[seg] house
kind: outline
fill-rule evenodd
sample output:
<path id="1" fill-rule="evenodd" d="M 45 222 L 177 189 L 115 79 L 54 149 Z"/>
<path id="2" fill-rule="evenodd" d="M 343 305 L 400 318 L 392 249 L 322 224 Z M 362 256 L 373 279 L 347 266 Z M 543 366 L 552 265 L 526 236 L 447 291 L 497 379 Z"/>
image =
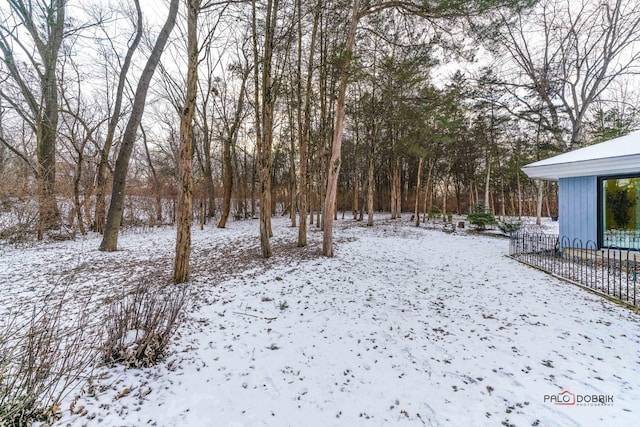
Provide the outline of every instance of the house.
<path id="1" fill-rule="evenodd" d="M 531 178 L 558 181 L 559 195 L 559 223 L 561 240 L 573 242 L 575 238 L 580 240 L 581 245 L 594 244 L 601 248 L 613 246 L 626 249 L 640 249 L 640 132 L 635 132 L 628 135 L 563 154 L 524 166 L 522 170 Z"/>

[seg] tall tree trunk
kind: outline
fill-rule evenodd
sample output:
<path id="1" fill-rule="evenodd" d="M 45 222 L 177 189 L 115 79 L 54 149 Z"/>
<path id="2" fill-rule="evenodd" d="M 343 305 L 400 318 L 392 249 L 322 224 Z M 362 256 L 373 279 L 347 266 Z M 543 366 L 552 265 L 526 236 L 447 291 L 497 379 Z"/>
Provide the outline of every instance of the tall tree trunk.
<path id="1" fill-rule="evenodd" d="M 367 214 L 368 218 L 367 222 L 367 226 L 374 226 L 374 177 L 375 159 L 374 155 L 375 139 L 375 130 L 370 144 L 370 150 L 368 162 L 367 181 Z"/>
<path id="2" fill-rule="evenodd" d="M 38 141 L 37 151 L 38 171 L 39 203 L 39 219 L 38 238 L 42 239 L 45 231 L 59 227 L 60 221 L 60 212 L 57 205 L 55 184 L 56 166 L 55 162 L 57 125 L 58 119 L 57 92 L 57 82 L 55 82 L 55 72 L 51 70 L 49 79 L 54 80 L 53 84 L 53 88 L 48 87 L 44 96 L 45 101 L 44 112 L 39 130 L 41 135 Z"/>
<path id="3" fill-rule="evenodd" d="M 422 218 L 422 222 L 425 223 L 427 222 L 428 205 L 429 195 L 431 194 L 430 189 L 430 177 L 428 177 L 427 183 L 425 187 L 424 196 L 423 207 Z"/>
<path id="4" fill-rule="evenodd" d="M 446 172 L 444 178 L 443 184 L 442 207 L 442 214 L 443 218 L 445 218 L 447 214 L 447 201 L 449 184 L 451 168 L 451 159 L 449 159 L 449 161 Z"/>
<path id="5" fill-rule="evenodd" d="M 419 203 L 420 189 L 421 183 L 422 167 L 424 159 L 423 157 L 420 157 L 418 167 L 416 185 L 416 194 L 414 214 L 416 221 L 416 226 L 420 226 Z"/>
<path id="6" fill-rule="evenodd" d="M 322 46 L 320 60 L 319 96 L 320 100 L 320 130 L 318 140 L 315 159 L 315 164 L 317 176 L 316 179 L 316 227 L 324 231 L 324 213 L 323 204 L 326 202 L 325 197 L 326 189 L 327 145 L 331 143 L 329 130 L 330 110 L 329 103 L 333 102 L 333 98 L 329 95 L 331 83 L 329 68 L 326 59 L 330 57 L 329 48 L 329 43 L 324 24 L 321 31 L 322 41 Z"/>
<path id="7" fill-rule="evenodd" d="M 191 249 L 191 227 L 193 219 L 193 172 L 192 168 L 193 162 L 193 120 L 196 107 L 197 85 L 198 46 L 197 37 L 197 19 L 200 7 L 200 0 L 187 0 L 187 50 L 188 60 L 185 103 L 181 112 L 180 131 L 180 139 L 178 173 L 177 227 L 176 250 L 173 279 L 175 283 L 183 283 L 189 280 L 189 264 Z M 200 212 L 202 218 L 204 213 L 202 208 Z"/>
<path id="8" fill-rule="evenodd" d="M 537 180 L 537 187 L 538 191 L 537 195 L 536 216 L 536 225 L 541 225 L 542 210 L 544 194 L 544 186 L 545 182 L 542 180 Z"/>
<path id="9" fill-rule="evenodd" d="M 116 162 L 113 180 L 112 193 L 103 239 L 99 249 L 103 251 L 116 251 L 118 235 L 123 215 L 126 181 L 130 157 L 132 153 L 137 131 L 141 121 L 145 106 L 147 93 L 154 73 L 170 34 L 175 24 L 180 0 L 171 0 L 168 15 L 140 77 L 134 98 L 131 114 L 127 123 Z"/>
<path id="10" fill-rule="evenodd" d="M 52 3 L 56 10 L 51 12 L 52 16 L 48 17 L 54 22 L 48 24 L 49 37 L 45 44 L 41 41 L 34 23 L 30 20 L 25 28 L 32 34 L 34 40 L 41 43 L 36 43 L 42 62 L 43 70 L 40 81 L 42 91 L 41 100 L 42 105 L 36 113 L 36 134 L 37 175 L 39 199 L 39 216 L 38 239 L 42 239 L 45 231 L 56 228 L 60 225 L 61 220 L 56 198 L 56 152 L 57 130 L 59 113 L 58 102 L 58 82 L 56 70 L 60 49 L 65 31 L 65 24 L 66 0 L 56 0 Z"/>
<path id="11" fill-rule="evenodd" d="M 83 199 L 83 212 L 85 217 L 84 222 L 88 225 L 92 224 L 91 203 L 92 196 L 93 192 L 93 186 L 85 186 L 84 190 Z"/>
<path id="12" fill-rule="evenodd" d="M 326 148 L 327 141 L 323 139 L 322 141 L 323 147 L 322 145 L 321 160 L 319 166 L 319 173 L 318 200 L 317 219 L 316 226 L 322 230 L 324 230 L 324 220 L 326 212 L 325 213 L 324 204 L 326 201 L 326 186 L 328 175 L 325 171 L 327 167 L 327 146 Z M 333 210 L 328 211 L 333 213 Z"/>
<path id="13" fill-rule="evenodd" d="M 202 140 L 200 149 L 199 144 L 194 144 L 194 153 L 198 160 L 199 168 L 202 174 L 202 181 L 197 187 L 201 189 L 200 196 L 203 200 L 203 204 L 205 209 L 205 213 L 204 217 L 205 223 L 208 218 L 214 218 L 216 211 L 216 198 L 211 153 L 212 140 L 207 109 L 209 94 L 207 94 L 202 101 L 202 110 L 200 110 L 200 124 L 201 128 L 199 134 Z"/>
<path id="14" fill-rule="evenodd" d="M 516 199 L 512 194 L 509 198 L 510 206 L 510 210 L 509 212 L 510 216 L 515 216 L 517 211 L 516 204 Z"/>
<path id="15" fill-rule="evenodd" d="M 205 206 L 206 204 L 205 199 L 200 198 L 199 201 L 199 219 L 200 231 L 204 230 L 204 226 L 206 222 L 206 216 L 205 211 L 206 207 Z"/>
<path id="16" fill-rule="evenodd" d="M 251 198 L 251 218 L 255 218 L 256 214 L 256 184 L 257 164 L 256 155 L 256 148 L 254 145 L 253 152 L 253 158 L 251 172 L 251 188 L 250 192 Z"/>
<path id="17" fill-rule="evenodd" d="M 37 175 L 39 199 L 39 216 L 38 239 L 42 239 L 44 232 L 58 227 L 61 220 L 56 198 L 56 152 L 57 130 L 59 113 L 58 104 L 58 81 L 56 72 L 58 55 L 64 34 L 64 25 L 66 5 L 64 0 L 55 0 L 55 23 L 49 25 L 50 32 L 46 47 L 42 44 L 37 44 L 43 64 L 43 72 L 41 77 L 42 99 L 41 97 L 42 109 L 37 114 L 36 122 L 37 136 L 37 145 L 36 149 L 37 161 Z M 34 40 L 40 40 L 36 29 L 29 24 L 26 29 L 33 34 Z"/>
<path id="18" fill-rule="evenodd" d="M 491 158 L 490 154 L 487 155 L 486 166 L 485 191 L 485 197 L 484 201 L 485 205 L 484 207 L 486 212 L 490 212 L 492 211 L 490 203 L 490 187 L 491 165 Z"/>
<path id="19" fill-rule="evenodd" d="M 521 182 L 519 168 L 517 165 L 516 174 L 517 187 L 518 207 L 518 218 L 521 219 L 523 213 L 522 208 L 522 202 L 523 200 L 522 195 Z"/>
<path id="20" fill-rule="evenodd" d="M 74 207 L 76 212 L 76 216 L 78 223 L 79 230 L 82 236 L 87 234 L 84 224 L 82 212 L 83 205 L 80 201 L 80 182 L 82 174 L 82 165 L 83 159 L 84 143 L 78 151 L 78 166 L 74 174 L 73 184 L 74 202 Z"/>
<path id="21" fill-rule="evenodd" d="M 155 200 L 155 223 L 161 224 L 163 219 L 162 216 L 162 200 L 161 187 L 157 172 L 153 164 L 148 146 L 148 142 L 146 133 L 141 125 L 140 129 L 143 136 L 143 142 L 146 156 L 149 167 L 152 174 Z"/>
<path id="22" fill-rule="evenodd" d="M 223 141 L 223 157 L 224 181 L 223 185 L 224 191 L 224 195 L 222 211 L 220 220 L 217 226 L 219 228 L 225 228 L 230 212 L 233 187 L 232 150 L 235 150 L 244 110 L 244 102 L 246 90 L 246 83 L 252 70 L 248 66 L 243 72 L 242 79 L 238 101 L 231 124 L 227 129 L 227 134 Z M 210 156 L 205 156 L 209 170 L 208 176 L 211 181 L 210 192 L 210 200 L 213 190 L 213 183 L 210 170 L 211 166 Z"/>
<path id="23" fill-rule="evenodd" d="M 391 158 L 390 163 L 391 182 L 390 191 L 390 203 L 391 219 L 397 219 L 397 199 L 396 201 L 397 193 L 396 188 L 397 186 L 396 177 L 397 179 L 396 168 L 397 165 L 395 159 Z"/>
<path id="24" fill-rule="evenodd" d="M 16 26 L 9 29 L 4 21 L 0 24 L 0 54 L 2 54 L 3 82 L 5 78 L 13 80 L 19 90 L 22 100 L 17 100 L 0 90 L 0 93 L 26 122 L 35 134 L 36 144 L 36 166 L 26 156 L 3 140 L 3 144 L 20 158 L 26 162 L 35 173 L 38 189 L 38 239 L 42 239 L 45 231 L 59 227 L 61 220 L 56 198 L 56 148 L 59 113 L 58 87 L 63 83 L 57 77 L 58 60 L 63 40 L 67 34 L 66 17 L 67 0 L 53 0 L 38 2 L 13 0 L 4 3 L 2 8 L 15 17 Z M 38 83 L 38 92 L 32 91 L 30 84 L 33 80 Z M 27 47 L 30 43 L 21 43 L 23 37 L 30 37 L 33 47 Z M 20 105 L 27 105 L 26 111 L 21 109 Z"/>
<path id="25" fill-rule="evenodd" d="M 551 214 L 549 199 L 549 192 L 547 191 L 544 197 L 544 202 L 548 218 L 549 217 L 553 216 Z"/>
<path id="26" fill-rule="evenodd" d="M 307 243 L 307 213 L 309 204 L 310 190 L 307 179 L 308 161 L 308 151 L 310 135 L 311 121 L 311 105 L 314 56 L 315 51 L 317 31 L 321 12 L 322 0 L 318 0 L 316 6 L 309 50 L 309 54 L 304 104 L 304 121 L 301 133 L 299 135 L 300 186 L 299 199 L 299 225 L 297 247 L 305 247 Z M 301 8 L 301 2 L 298 0 L 298 7 Z M 301 33 L 301 26 L 299 25 L 299 33 Z"/>
<path id="27" fill-rule="evenodd" d="M 217 225 L 218 228 L 225 228 L 230 212 L 233 187 L 233 178 L 232 161 L 231 146 L 232 144 L 230 135 L 223 139 L 223 192 L 224 190 L 223 202 L 220 220 Z"/>
<path id="28" fill-rule="evenodd" d="M 262 61 L 258 57 L 256 10 L 255 0 L 252 3 L 254 54 L 255 64 L 261 63 L 263 69 L 259 80 L 257 70 L 254 74 L 256 93 L 256 109 L 260 109 L 258 116 L 256 143 L 258 154 L 260 189 L 260 233 L 261 251 L 263 258 L 271 257 L 272 251 L 269 239 L 272 235 L 271 222 L 272 203 L 271 186 L 271 173 L 274 114 L 276 95 L 274 88 L 272 72 L 272 61 L 279 0 L 268 0 L 266 7 L 266 17 Z M 259 89 L 261 89 L 261 99 L 259 99 Z"/>
<path id="29" fill-rule="evenodd" d="M 359 19 L 359 0 L 353 0 L 352 14 L 345 45 L 345 56 L 344 63 L 340 72 L 340 80 L 336 104 L 335 123 L 331 158 L 329 163 L 327 181 L 327 189 L 325 197 L 323 220 L 324 225 L 323 242 L 323 255 L 333 257 L 333 221 L 335 205 L 337 197 L 337 186 L 341 162 L 341 151 L 342 133 L 344 121 L 346 96 L 346 91 L 352 54 L 354 49 L 356 32 Z"/>
<path id="30" fill-rule="evenodd" d="M 4 120 L 3 116 L 5 111 L 2 104 L 2 98 L 0 98 L 0 176 L 2 176 L 5 170 L 5 163 L 7 158 L 6 155 L 7 149 L 3 142 L 4 140 L 4 129 L 3 124 Z"/>
<path id="31" fill-rule="evenodd" d="M 474 182 L 474 193 L 476 205 L 479 204 L 479 195 L 477 182 Z M 473 205 L 472 208 L 474 207 Z"/>
<path id="32" fill-rule="evenodd" d="M 206 149 L 203 154 L 204 160 L 204 183 L 208 201 L 207 214 L 208 218 L 213 218 L 215 216 L 216 208 L 216 202 L 215 185 L 213 177 L 213 171 L 211 155 L 210 150 Z M 210 147 L 210 144 L 204 144 L 209 147 Z"/>
<path id="33" fill-rule="evenodd" d="M 315 199 L 317 193 L 310 186 L 308 196 L 309 210 L 310 208 L 309 217 L 309 225 L 313 225 L 314 223 L 314 216 L 316 204 L 316 200 Z"/>
<path id="34" fill-rule="evenodd" d="M 244 217 L 246 220 L 249 216 L 248 199 L 248 179 L 249 175 L 248 171 L 247 156 L 246 145 L 243 151 L 243 184 L 242 189 L 243 205 L 243 209 Z"/>
<path id="35" fill-rule="evenodd" d="M 502 200 L 501 207 L 501 213 L 504 218 L 506 215 L 506 197 L 504 181 L 504 174 L 501 174 L 500 182 L 501 184 L 501 196 Z"/>
<path id="36" fill-rule="evenodd" d="M 302 77 L 302 4 L 301 0 L 296 0 L 295 6 L 296 10 L 297 26 L 297 48 L 296 71 L 296 86 L 295 90 L 296 102 L 296 124 L 298 147 L 302 146 L 303 130 L 303 120 Z M 296 226 L 296 211 L 293 207 L 300 208 L 299 200 L 302 198 L 296 194 L 295 154 L 295 145 L 293 129 L 293 114 L 291 114 L 291 134 L 290 165 L 291 197 L 290 202 L 291 208 L 290 212 L 291 224 L 292 228 Z M 302 177 L 299 190 L 301 194 L 305 191 L 302 185 Z M 299 238 L 298 236 L 298 247 L 299 245 Z"/>
<path id="37" fill-rule="evenodd" d="M 402 213 L 402 181 L 401 177 L 402 169 L 402 160 L 399 156 L 396 160 L 396 166 L 395 171 L 396 175 L 395 180 L 395 188 L 396 196 L 395 194 L 396 208 L 395 210 L 396 214 L 396 218 L 400 220 Z"/>
<path id="38" fill-rule="evenodd" d="M 95 224 L 95 231 L 99 233 L 103 233 L 105 228 L 106 212 L 106 204 L 105 197 L 108 173 L 107 172 L 110 152 L 112 146 L 116 128 L 120 118 L 122 102 L 127 75 L 133 56 L 142 37 L 143 32 L 142 19 L 142 15 L 139 0 L 134 0 L 136 11 L 136 32 L 133 40 L 126 53 L 118 79 L 118 84 L 112 113 L 107 127 L 107 131 L 104 144 L 100 152 L 100 157 L 97 169 L 96 180 L 96 200 L 94 220 Z"/>
<path id="39" fill-rule="evenodd" d="M 294 124 L 293 111 L 291 106 L 289 106 L 290 132 L 289 167 L 290 182 L 289 195 L 289 206 L 290 204 L 289 214 L 291 222 L 291 227 L 296 227 L 297 217 L 297 183 L 295 163 L 296 139 L 294 132 Z M 300 80 L 298 76 L 297 95 L 298 106 L 297 111 L 297 119 L 298 139 L 300 136 L 301 119 L 300 104 L 301 99 L 300 86 Z"/>
<path id="40" fill-rule="evenodd" d="M 321 172 L 319 172 L 319 182 L 318 187 L 316 193 L 316 228 L 321 228 L 323 219 L 322 218 L 323 211 L 322 206 L 323 198 L 322 187 L 324 183 Z"/>
<path id="41" fill-rule="evenodd" d="M 357 136 L 356 138 L 356 142 L 354 145 L 354 174 L 352 207 L 353 219 L 357 220 L 359 208 L 360 187 L 359 170 L 359 164 L 357 156 Z"/>

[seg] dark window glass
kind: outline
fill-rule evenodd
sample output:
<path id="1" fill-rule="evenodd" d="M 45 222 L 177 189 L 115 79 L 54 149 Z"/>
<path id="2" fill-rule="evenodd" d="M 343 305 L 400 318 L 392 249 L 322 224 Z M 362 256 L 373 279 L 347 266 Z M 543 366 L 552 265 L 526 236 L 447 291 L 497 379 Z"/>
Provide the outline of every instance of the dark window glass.
<path id="1" fill-rule="evenodd" d="M 602 180 L 602 216 L 603 246 L 616 246 L 621 248 L 640 249 L 640 177 Z"/>

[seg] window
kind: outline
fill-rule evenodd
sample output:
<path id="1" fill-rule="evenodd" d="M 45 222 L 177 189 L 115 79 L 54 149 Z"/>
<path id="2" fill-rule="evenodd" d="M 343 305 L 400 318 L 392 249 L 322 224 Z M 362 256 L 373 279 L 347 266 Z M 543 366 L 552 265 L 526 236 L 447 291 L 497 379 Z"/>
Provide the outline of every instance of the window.
<path id="1" fill-rule="evenodd" d="M 640 176 L 632 177 L 601 179 L 601 215 L 602 247 L 612 246 L 629 249 L 640 249 Z"/>

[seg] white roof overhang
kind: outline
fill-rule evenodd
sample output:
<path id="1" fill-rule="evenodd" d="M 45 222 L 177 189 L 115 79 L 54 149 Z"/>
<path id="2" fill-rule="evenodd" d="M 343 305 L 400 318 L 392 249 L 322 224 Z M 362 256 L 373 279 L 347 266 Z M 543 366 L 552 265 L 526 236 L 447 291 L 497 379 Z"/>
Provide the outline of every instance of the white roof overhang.
<path id="1" fill-rule="evenodd" d="M 525 166 L 521 169 L 531 178 L 550 180 L 557 180 L 561 178 L 599 175 L 597 176 L 640 173 L 640 131 L 631 134 L 543 160 Z"/>

